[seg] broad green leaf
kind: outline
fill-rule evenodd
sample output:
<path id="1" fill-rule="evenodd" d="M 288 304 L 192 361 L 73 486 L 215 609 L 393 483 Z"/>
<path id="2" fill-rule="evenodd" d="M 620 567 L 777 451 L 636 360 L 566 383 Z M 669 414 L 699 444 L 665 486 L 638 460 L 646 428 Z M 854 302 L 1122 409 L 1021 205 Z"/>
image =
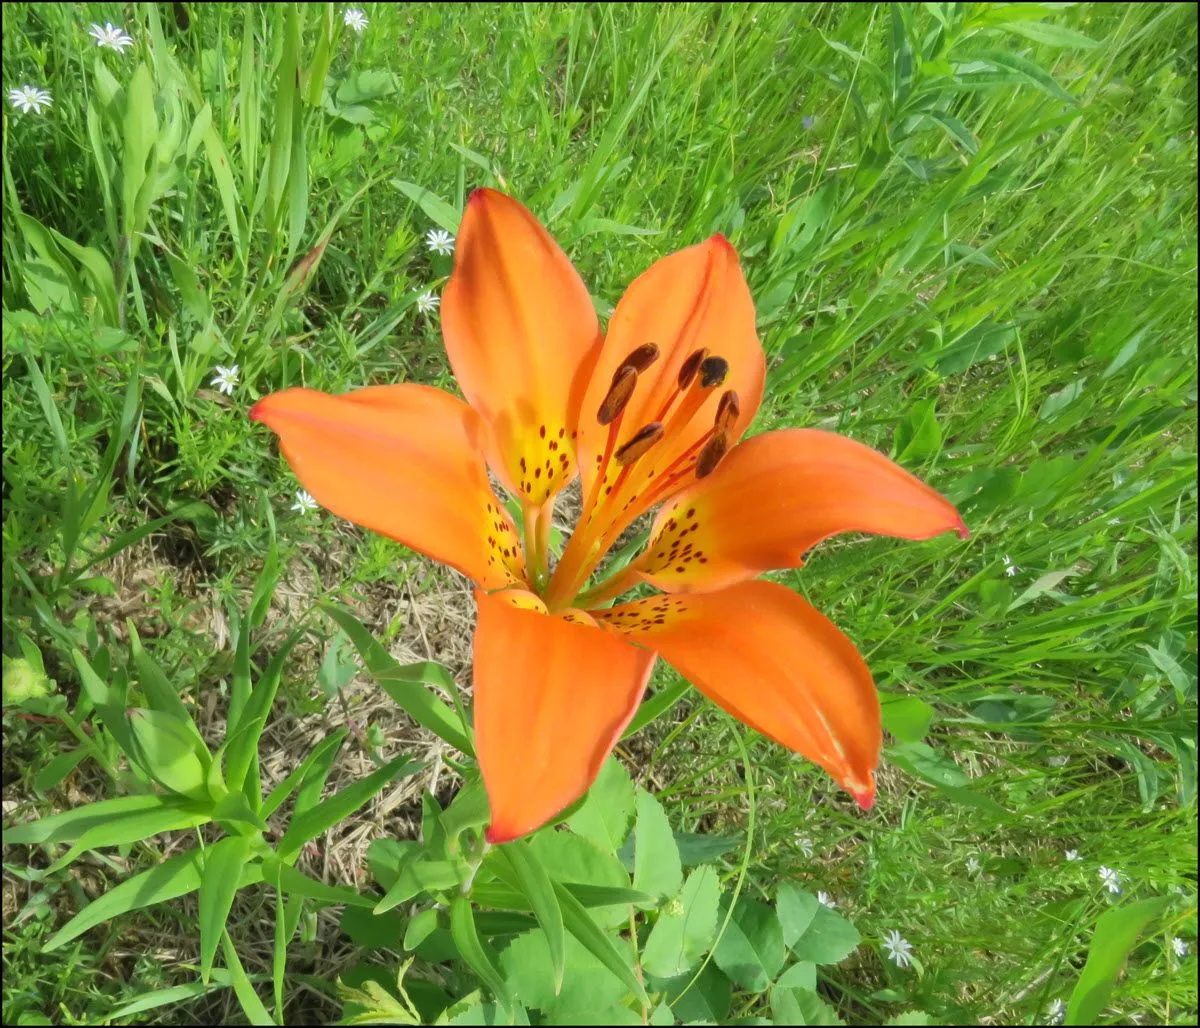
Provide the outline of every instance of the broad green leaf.
<path id="1" fill-rule="evenodd" d="M 551 881 L 545 870 L 523 841 L 515 840 L 498 848 L 498 856 L 509 868 L 513 881 L 526 896 L 543 932 L 550 959 L 554 994 L 558 995 L 564 983 L 565 932 L 561 910 Z M 525 999 L 526 1004 L 537 1006 L 541 1005 Z"/>
<path id="2" fill-rule="evenodd" d="M 1072 29 L 1046 22 L 1021 20 L 1004 23 L 1001 28 L 1005 31 L 1022 36 L 1033 41 L 1060 48 L 1093 49 L 1100 47 L 1101 43 Z"/>
<path id="3" fill-rule="evenodd" d="M 966 786 L 971 779 L 943 752 L 920 742 L 901 744 L 887 749 L 888 760 L 914 775 L 940 786 L 950 786 L 957 787 Z"/>
<path id="4" fill-rule="evenodd" d="M 633 783 L 623 765 L 611 755 L 604 763 L 596 780 L 589 790 L 582 804 L 566 821 L 573 832 L 590 840 L 603 850 L 616 850 L 627 837 L 635 800 Z"/>
<path id="5" fill-rule="evenodd" d="M 366 909 L 372 908 L 376 901 L 374 897 L 362 894 L 350 887 L 329 885 L 312 878 L 295 868 L 283 862 L 273 855 L 268 855 L 263 862 L 263 880 L 285 894 L 310 899 L 321 905 L 344 905 Z"/>
<path id="6" fill-rule="evenodd" d="M 322 608 L 346 633 L 380 686 L 414 720 L 466 754 L 473 755 L 474 751 L 461 720 L 455 712 L 431 693 L 424 683 L 438 685 L 453 693 L 455 687 L 451 676 L 442 666 L 432 662 L 421 662 L 403 666 L 394 660 L 364 626 L 348 612 L 334 605 L 328 604 Z"/>
<path id="7" fill-rule="evenodd" d="M 1167 896 L 1135 902 L 1111 909 L 1097 919 L 1085 966 L 1068 1002 L 1064 1023 L 1070 1025 L 1093 1025 L 1102 1012 L 1129 953 L 1148 924 L 1168 908 L 1170 900 Z"/>
<path id="8" fill-rule="evenodd" d="M 472 828 L 479 828 L 488 823 L 490 816 L 489 802 L 482 782 L 474 781 L 464 786 L 455 796 L 439 819 L 445 833 L 448 850 L 452 855 L 460 851 L 459 836 L 465 831 Z"/>
<path id="9" fill-rule="evenodd" d="M 357 810 L 386 785 L 398 778 L 412 774 L 424 766 L 424 762 L 414 761 L 404 757 L 399 757 L 360 781 L 352 783 L 319 804 L 295 816 L 277 849 L 280 859 L 290 863 L 306 842 L 319 835 Z"/>
<path id="10" fill-rule="evenodd" d="M 883 727 L 902 743 L 917 743 L 922 742 L 928 731 L 935 713 L 934 708 L 916 697 L 897 695 L 881 695 L 881 704 Z"/>
<path id="11" fill-rule="evenodd" d="M 470 899 L 460 894 L 452 901 L 450 914 L 451 934 L 462 958 L 481 980 L 501 1002 L 507 1002 L 509 995 L 507 984 L 496 965 L 495 954 L 478 938 Z"/>
<path id="12" fill-rule="evenodd" d="M 809 928 L 821 906 L 815 896 L 790 882 L 784 882 L 777 892 L 776 905 L 777 915 L 781 925 L 785 945 L 790 949 Z"/>
<path id="13" fill-rule="evenodd" d="M 500 958 L 502 968 L 516 998 L 525 1006 L 539 1008 L 548 1014 L 549 1023 L 564 1024 L 564 1013 L 571 1011 L 597 1011 L 618 1003 L 626 994 L 627 986 L 573 935 L 565 937 L 564 968 L 556 968 L 544 931 L 538 929 L 515 938 L 503 951 Z M 556 976 L 561 976 L 561 989 L 556 983 Z"/>
<path id="14" fill-rule="evenodd" d="M 294 646 L 304 634 L 304 628 L 298 628 L 290 634 L 261 675 L 231 728 L 226 756 L 226 779 L 229 790 L 241 790 L 256 753 L 259 740 L 268 718 L 279 686 L 284 663 Z M 248 635 L 250 628 L 249 619 L 241 630 Z"/>
<path id="15" fill-rule="evenodd" d="M 131 651 L 138 673 L 139 682 L 151 708 L 173 717 L 193 736 L 201 748 L 205 746 L 204 741 L 195 725 L 190 713 L 160 667 L 145 650 L 132 620 L 127 619 Z"/>
<path id="16" fill-rule="evenodd" d="M 130 878 L 106 892 L 78 913 L 44 945 L 43 951 L 48 952 L 58 948 L 99 924 L 106 922 L 122 914 L 157 904 L 194 891 L 200 887 L 202 850 L 191 850 L 171 858 L 157 866 Z M 239 888 L 262 881 L 262 865 L 256 862 L 242 865 Z"/>
<path id="17" fill-rule="evenodd" d="M 205 851 L 202 875 L 199 887 L 199 922 L 201 969 L 201 980 L 207 984 L 218 944 L 225 930 L 226 921 L 239 885 L 240 872 L 250 854 L 250 841 L 248 837 L 235 835 L 223 838 Z"/>
<path id="18" fill-rule="evenodd" d="M 137 236 L 143 226 L 133 224 L 138 195 L 146 179 L 147 162 L 158 135 L 158 124 L 155 110 L 153 86 L 150 73 L 145 63 L 140 63 L 128 81 L 123 126 L 122 179 L 122 229 L 132 251 L 136 252 Z"/>
<path id="19" fill-rule="evenodd" d="M 404 933 L 403 946 L 405 950 L 412 951 L 423 942 L 438 925 L 438 912 L 436 908 L 430 907 L 415 914 L 410 920 Z"/>
<path id="20" fill-rule="evenodd" d="M 694 972 L 690 971 L 671 979 L 659 979 L 653 976 L 648 984 L 654 992 L 663 992 L 677 1019 L 685 1024 L 694 1023 L 724 1024 L 729 1015 L 732 996 L 732 987 L 730 981 L 712 962 L 705 964 L 693 983 Z"/>
<path id="21" fill-rule="evenodd" d="M 675 832 L 674 837 L 683 867 L 691 867 L 712 862 L 741 844 L 741 838 L 682 832 Z"/>
<path id="22" fill-rule="evenodd" d="M 782 1025 L 815 1026 L 835 1026 L 846 1024 L 837 1016 L 836 1011 L 821 999 L 814 990 L 796 988 L 777 985 L 771 991 L 771 1008 L 775 1023 Z"/>
<path id="23" fill-rule="evenodd" d="M 82 747 L 66 750 L 51 758 L 37 773 L 34 777 L 33 783 L 35 791 L 40 794 L 44 794 L 55 787 L 77 767 L 79 763 L 89 755 L 89 750 Z"/>
<path id="24" fill-rule="evenodd" d="M 183 985 L 160 989 L 145 993 L 113 1010 L 106 1013 L 106 1018 L 111 1021 L 115 1021 L 164 1006 L 174 1006 L 197 998 L 220 988 L 229 988 L 233 981 L 226 970 L 218 968 L 212 971 L 210 980 L 207 984 L 202 982 L 193 982 Z"/>
<path id="25" fill-rule="evenodd" d="M 783 966 L 786 954 L 781 925 L 774 909 L 762 903 L 744 896 L 737 901 L 733 915 L 717 943 L 713 953 L 713 960 L 734 982 L 751 991 L 763 993 Z"/>
<path id="26" fill-rule="evenodd" d="M 534 835 L 528 842 L 532 856 L 539 860 L 550 878 L 557 883 L 628 889 L 630 882 L 629 876 L 613 852 L 600 848 L 585 838 L 565 832 L 545 832 Z M 603 926 L 611 927 L 628 921 L 627 899 L 617 905 L 592 907 L 592 914 Z"/>
<path id="27" fill-rule="evenodd" d="M 416 858 L 403 864 L 396 878 L 383 898 L 373 903 L 373 911 L 378 914 L 386 912 L 422 893 L 438 893 L 457 887 L 463 878 L 459 871 L 463 864 L 444 860 L 432 860 Z"/>
<path id="28" fill-rule="evenodd" d="M 211 800 L 206 784 L 207 766 L 198 753 L 204 748 L 178 718 L 155 710 L 136 708 L 128 712 L 128 723 L 141 760 L 147 769 L 160 784 L 174 792 L 198 801 Z"/>
<path id="29" fill-rule="evenodd" d="M 644 790 L 639 790 L 636 799 L 635 845 L 633 882 L 634 888 L 658 897 L 671 896 L 678 892 L 683 882 L 681 861 L 666 814 L 656 799 Z"/>
<path id="30" fill-rule="evenodd" d="M 798 961 L 820 964 L 836 964 L 850 954 L 860 943 L 860 935 L 851 922 L 834 911 L 818 903 L 811 921 L 801 935 L 789 944 L 789 948 Z M 802 893 L 815 903 L 814 897 Z"/>
<path id="31" fill-rule="evenodd" d="M 658 977 L 667 978 L 682 974 L 697 964 L 712 943 L 716 933 L 720 891 L 720 884 L 715 870 L 710 865 L 693 870 L 677 896 L 663 907 L 643 947 L 642 962 L 647 972 Z"/>

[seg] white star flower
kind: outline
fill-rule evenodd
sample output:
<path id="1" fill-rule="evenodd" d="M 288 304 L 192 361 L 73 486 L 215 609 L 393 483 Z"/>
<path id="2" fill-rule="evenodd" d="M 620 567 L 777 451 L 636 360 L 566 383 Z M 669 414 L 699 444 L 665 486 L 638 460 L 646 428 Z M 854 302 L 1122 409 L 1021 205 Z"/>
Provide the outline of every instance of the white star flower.
<path id="1" fill-rule="evenodd" d="M 1108 524 L 1112 526 L 1117 526 L 1121 524 L 1121 519 L 1118 517 L 1113 517 L 1108 520 Z"/>
<path id="2" fill-rule="evenodd" d="M 1051 1002 L 1047 1012 L 1047 1019 L 1048 1023 L 1054 1025 L 1060 1024 L 1064 1021 L 1066 1007 L 1065 1003 L 1060 997 Z"/>
<path id="3" fill-rule="evenodd" d="M 127 47 L 133 46 L 135 42 L 133 38 L 127 34 L 120 28 L 106 22 L 104 26 L 93 23 L 89 32 L 100 48 L 110 48 L 122 54 Z"/>
<path id="4" fill-rule="evenodd" d="M 291 510 L 297 511 L 303 515 L 319 508 L 317 502 L 308 491 L 297 491 L 296 496 L 296 502 L 291 506 Z"/>
<path id="5" fill-rule="evenodd" d="M 428 249 L 443 256 L 448 256 L 454 252 L 455 237 L 446 231 L 439 229 L 430 229 L 425 238 Z"/>
<path id="6" fill-rule="evenodd" d="M 359 9 L 352 8 L 344 10 L 344 24 L 355 32 L 360 33 L 367 27 L 368 20 L 363 11 Z"/>
<path id="7" fill-rule="evenodd" d="M 1074 849 L 1070 849 L 1065 852 L 1065 859 L 1069 862 L 1074 862 L 1082 859 L 1078 851 Z"/>
<path id="8" fill-rule="evenodd" d="M 913 951 L 910 943 L 902 937 L 898 930 L 892 930 L 887 933 L 882 943 L 882 948 L 887 951 L 888 957 L 899 967 L 904 968 L 910 965 Z"/>
<path id="9" fill-rule="evenodd" d="M 1189 947 L 1187 942 L 1178 937 L 1174 937 L 1171 941 L 1172 948 L 1176 957 L 1180 959 L 1186 958 L 1189 953 Z"/>
<path id="10" fill-rule="evenodd" d="M 226 395 L 232 395 L 238 382 L 239 374 L 239 366 L 235 364 L 229 367 L 217 366 L 210 384 Z"/>
<path id="11" fill-rule="evenodd" d="M 437 310 L 440 303 L 440 297 L 431 292 L 427 292 L 418 297 L 416 304 L 418 311 L 423 314 L 429 314 Z"/>
<path id="12" fill-rule="evenodd" d="M 817 899 L 820 904 L 830 910 L 835 909 L 837 905 L 827 892 L 823 891 L 818 891 L 817 895 Z"/>
<path id="13" fill-rule="evenodd" d="M 1018 573 L 1019 569 L 1012 561 L 1009 555 L 1004 555 L 1003 560 L 1005 574 L 1010 577 L 1014 576 Z"/>
<path id="14" fill-rule="evenodd" d="M 1119 872 L 1106 866 L 1099 867 L 1098 875 L 1105 888 L 1112 894 L 1118 894 L 1121 892 L 1120 881 L 1121 876 Z"/>
<path id="15" fill-rule="evenodd" d="M 10 102 L 24 113 L 32 112 L 40 114 L 43 108 L 51 106 L 53 101 L 50 92 L 28 85 L 10 90 L 8 96 Z"/>
<path id="16" fill-rule="evenodd" d="M 814 845 L 811 839 L 796 833 L 794 840 L 796 845 L 806 858 L 812 858 L 814 851 Z"/>
<path id="17" fill-rule="evenodd" d="M 969 857 L 966 863 L 966 868 L 969 874 L 974 875 L 979 873 L 981 869 L 981 865 L 978 857 L 974 856 Z"/>

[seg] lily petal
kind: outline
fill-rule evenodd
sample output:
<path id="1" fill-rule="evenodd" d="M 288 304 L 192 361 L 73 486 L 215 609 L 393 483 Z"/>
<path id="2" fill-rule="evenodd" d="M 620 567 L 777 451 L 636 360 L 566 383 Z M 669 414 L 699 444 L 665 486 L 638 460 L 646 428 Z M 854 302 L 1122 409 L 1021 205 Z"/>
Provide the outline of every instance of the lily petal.
<path id="1" fill-rule="evenodd" d="M 724 236 L 719 235 L 660 259 L 630 285 L 616 307 L 584 399 L 580 417 L 580 459 L 585 489 L 590 487 L 609 432 L 595 417 L 619 367 L 634 350 L 646 343 L 656 344 L 662 356 L 639 375 L 637 387 L 626 409 L 618 445 L 624 444 L 645 425 L 656 420 L 665 403 L 678 388 L 680 371 L 692 354 L 701 349 L 728 362 L 728 375 L 721 387 L 713 390 L 685 428 L 673 432 L 667 441 L 638 462 L 639 477 L 649 480 L 651 470 L 660 476 L 667 464 L 712 429 L 721 394 L 726 390 L 736 391 L 741 408 L 728 437 L 731 446 L 750 423 L 760 403 L 765 375 L 765 358 L 756 331 L 754 305 L 735 250 Z"/>
<path id="2" fill-rule="evenodd" d="M 250 417 L 267 425 L 280 437 L 281 451 L 303 486 L 319 504 L 336 515 L 401 542 L 415 550 L 455 568 L 486 588 L 501 588 L 524 580 L 523 554 L 513 522 L 491 490 L 480 451 L 485 429 L 477 414 L 461 400 L 439 390 L 416 384 L 370 387 L 336 396 L 300 387 L 269 395 L 252 408 Z"/>
<path id="3" fill-rule="evenodd" d="M 493 438 L 488 457 L 504 485 L 533 505 L 540 505 L 575 477 L 574 433 L 584 383 L 600 339 L 597 316 L 587 290 L 568 258 L 536 218 L 519 202 L 488 188 L 472 192 L 457 237 L 453 272 L 443 292 L 441 322 L 448 357 L 463 394 L 490 426 Z"/>
<path id="4" fill-rule="evenodd" d="M 710 699 L 737 718 L 777 742 L 819 764 L 867 810 L 874 800 L 874 774 L 882 742 L 880 704 L 869 670 L 853 644 L 833 624 L 793 591 L 774 583 L 755 580 L 716 592 L 689 596 L 656 596 L 593 612 L 599 621 L 656 651 Z"/>
<path id="5" fill-rule="evenodd" d="M 875 450 L 840 435 L 811 429 L 787 429 L 757 435 L 734 448 L 713 474 L 688 488 L 658 512 L 647 550 L 632 567 L 642 578 L 667 591 L 688 592 L 721 588 L 756 576 L 767 570 L 800 566 L 807 550 L 831 535 L 851 530 L 920 541 L 950 530 L 965 538 L 969 532 L 955 508 L 940 494 Z"/>
<path id="6" fill-rule="evenodd" d="M 573 611 L 550 617 L 538 597 L 519 589 L 490 595 L 478 591 L 478 619 L 474 641 L 474 719 L 476 750 L 491 808 L 491 822 L 486 838 L 497 844 L 534 831 L 586 792 L 640 703 L 655 657 L 613 633 L 598 627 L 586 613 Z"/>

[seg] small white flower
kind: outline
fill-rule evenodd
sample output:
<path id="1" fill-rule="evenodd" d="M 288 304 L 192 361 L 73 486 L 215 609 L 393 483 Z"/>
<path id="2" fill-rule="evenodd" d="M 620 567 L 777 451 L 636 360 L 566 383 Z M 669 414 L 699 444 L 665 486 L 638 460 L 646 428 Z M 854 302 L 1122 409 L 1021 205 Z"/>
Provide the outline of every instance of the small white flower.
<path id="1" fill-rule="evenodd" d="M 88 33 L 93 37 L 99 47 L 112 49 L 122 54 L 126 48 L 134 45 L 135 41 L 132 37 L 125 33 L 123 29 L 106 22 L 104 26 L 93 23 Z"/>
<path id="2" fill-rule="evenodd" d="M 1005 574 L 1010 577 L 1014 576 L 1018 573 L 1019 569 L 1012 561 L 1009 555 L 1004 555 L 1003 560 Z"/>
<path id="3" fill-rule="evenodd" d="M 427 232 L 425 239 L 428 249 L 443 256 L 448 256 L 454 252 L 455 237 L 446 231 L 439 229 L 432 229 Z"/>
<path id="4" fill-rule="evenodd" d="M 975 855 L 969 857 L 966 863 L 966 868 L 969 874 L 975 875 L 979 873 L 981 869 L 981 865 L 979 860 Z"/>
<path id="5" fill-rule="evenodd" d="M 1186 941 L 1178 937 L 1174 937 L 1171 941 L 1172 948 L 1176 957 L 1180 959 L 1186 958 L 1189 953 L 1189 947 Z"/>
<path id="6" fill-rule="evenodd" d="M 885 937 L 882 943 L 882 948 L 887 951 L 888 957 L 899 967 L 904 968 L 910 965 L 913 950 L 911 944 L 901 936 L 898 930 L 891 930 Z"/>
<path id="7" fill-rule="evenodd" d="M 812 858 L 814 851 L 814 844 L 810 838 L 802 836 L 797 832 L 794 839 L 796 845 L 806 858 Z"/>
<path id="8" fill-rule="evenodd" d="M 1116 526 L 1121 524 L 1121 519 L 1118 517 L 1113 517 L 1108 520 L 1108 525 Z"/>
<path id="9" fill-rule="evenodd" d="M 1069 758 L 1064 755 L 1060 755 L 1047 758 L 1047 765 L 1053 767 L 1060 767 L 1065 766 L 1068 762 Z"/>
<path id="10" fill-rule="evenodd" d="M 426 292 L 418 297 L 416 304 L 418 311 L 423 314 L 429 314 L 435 311 L 438 307 L 440 303 L 440 297 L 431 292 Z"/>
<path id="11" fill-rule="evenodd" d="M 306 491 L 297 491 L 296 496 L 296 502 L 292 505 L 290 509 L 305 514 L 317 509 L 318 507 L 317 501 Z"/>
<path id="12" fill-rule="evenodd" d="M 344 25 L 350 28 L 355 32 L 360 33 L 367 27 L 368 20 L 363 11 L 359 9 L 351 8 L 344 11 Z"/>
<path id="13" fill-rule="evenodd" d="M 1063 1022 L 1065 1015 L 1066 1006 L 1064 1001 L 1060 998 L 1052 1001 L 1047 1012 L 1047 1020 L 1049 1024 L 1057 1025 Z"/>
<path id="14" fill-rule="evenodd" d="M 1082 859 L 1078 851 L 1074 849 L 1070 849 L 1065 852 L 1065 859 L 1069 862 L 1074 862 Z"/>
<path id="15" fill-rule="evenodd" d="M 229 367 L 216 366 L 216 372 L 211 380 L 210 384 L 226 395 L 232 395 L 238 382 L 239 374 L 239 368 L 236 364 Z"/>
<path id="16" fill-rule="evenodd" d="M 1118 894 L 1122 891 L 1119 883 L 1121 877 L 1120 873 L 1106 866 L 1099 867 L 1098 875 L 1103 885 L 1111 894 Z"/>
<path id="17" fill-rule="evenodd" d="M 50 92 L 28 85 L 18 88 L 11 89 L 8 95 L 10 102 L 24 113 L 34 112 L 40 114 L 43 108 L 51 106 L 53 101 Z"/>
<path id="18" fill-rule="evenodd" d="M 820 904 L 828 909 L 835 909 L 837 905 L 827 892 L 823 891 L 818 891 L 817 895 L 817 899 Z"/>

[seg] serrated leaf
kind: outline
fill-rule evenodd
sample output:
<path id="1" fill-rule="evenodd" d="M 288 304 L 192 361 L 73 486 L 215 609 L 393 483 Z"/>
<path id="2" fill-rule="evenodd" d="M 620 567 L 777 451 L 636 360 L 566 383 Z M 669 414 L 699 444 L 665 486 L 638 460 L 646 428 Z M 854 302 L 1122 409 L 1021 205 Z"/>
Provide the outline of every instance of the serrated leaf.
<path id="1" fill-rule="evenodd" d="M 666 814 L 656 799 L 644 790 L 639 790 L 636 801 L 635 846 L 633 880 L 634 888 L 658 897 L 672 896 L 681 889 L 683 882 L 681 861 Z"/>
<path id="2" fill-rule="evenodd" d="M 713 867 L 704 866 L 691 873 L 677 896 L 664 906 L 647 939 L 642 952 L 642 963 L 647 972 L 658 977 L 669 978 L 681 974 L 698 963 L 712 943 L 716 933 L 720 891 L 719 879 Z"/>
<path id="3" fill-rule="evenodd" d="M 610 756 L 605 762 L 582 804 L 566 821 L 572 831 L 592 841 L 603 850 L 616 850 L 625 841 L 635 803 L 634 787 L 627 771 L 615 757 Z"/>

